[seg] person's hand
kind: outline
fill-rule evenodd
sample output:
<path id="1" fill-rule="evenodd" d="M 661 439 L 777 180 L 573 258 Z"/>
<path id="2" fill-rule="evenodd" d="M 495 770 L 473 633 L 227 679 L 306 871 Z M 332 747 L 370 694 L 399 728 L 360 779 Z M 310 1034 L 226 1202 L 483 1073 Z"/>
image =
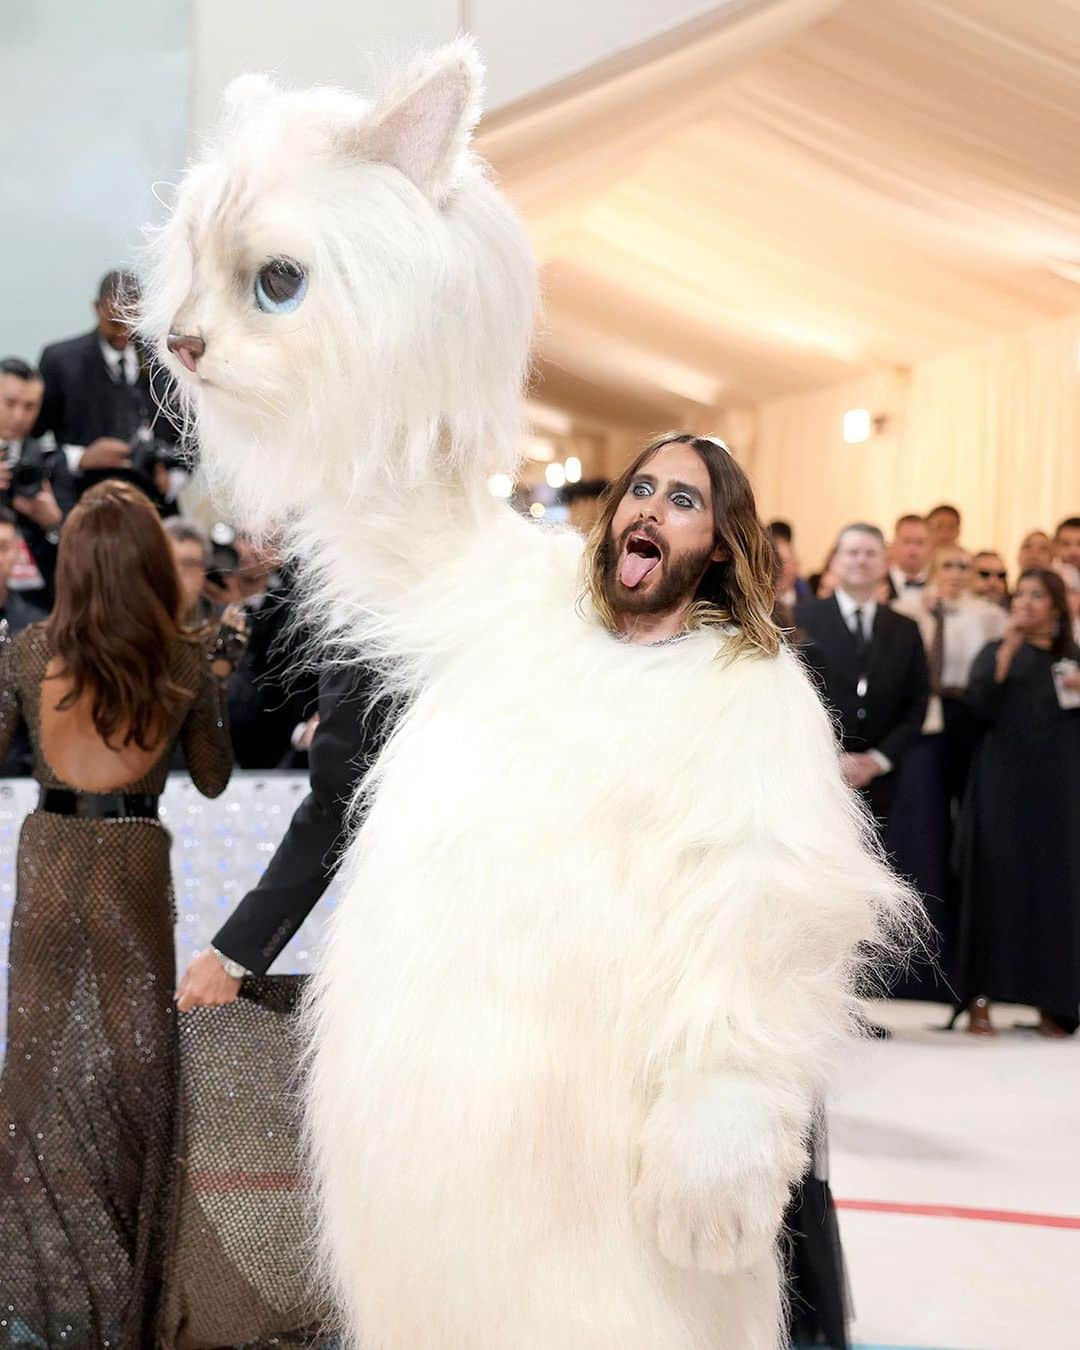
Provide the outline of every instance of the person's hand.
<path id="1" fill-rule="evenodd" d="M 1018 620 L 1011 616 L 1003 637 L 1003 643 L 1007 643 L 1014 648 L 1018 648 L 1023 644 L 1026 634 L 1024 629 Z"/>
<path id="2" fill-rule="evenodd" d="M 197 1007 L 209 1007 L 225 1005 L 236 1000 L 242 981 L 227 974 L 216 954 L 208 948 L 197 955 L 180 981 L 175 997 L 179 1011 L 185 1012 Z"/>
<path id="3" fill-rule="evenodd" d="M 169 471 L 165 464 L 157 460 L 152 467 L 151 474 L 154 487 L 163 499 L 168 499 L 171 485 Z"/>
<path id="4" fill-rule="evenodd" d="M 130 445 L 126 442 L 114 437 L 100 437 L 86 447 L 79 463 L 79 470 L 106 470 L 130 467 L 131 461 Z"/>
<path id="5" fill-rule="evenodd" d="M 1003 682 L 1008 673 L 1014 658 L 1026 639 L 1026 633 L 1015 618 L 1011 618 L 1002 638 L 995 661 L 995 681 L 999 683 Z"/>
<path id="6" fill-rule="evenodd" d="M 296 739 L 294 748 L 298 751 L 308 751 L 311 747 L 320 719 L 317 712 L 303 724 L 303 728 L 300 734 Z"/>
<path id="7" fill-rule="evenodd" d="M 10 489 L 12 480 L 12 472 L 10 467 L 3 465 L 0 468 L 0 492 L 4 492 Z"/>
<path id="8" fill-rule="evenodd" d="M 1080 692 L 1080 671 L 1070 673 L 1060 676 L 1061 683 L 1064 688 L 1076 692 Z"/>
<path id="9" fill-rule="evenodd" d="M 231 608 L 239 604 L 242 599 L 239 583 L 235 573 L 229 573 L 224 576 L 223 580 L 224 584 L 220 585 L 209 579 L 204 582 L 203 594 L 211 603 Z"/>
<path id="10" fill-rule="evenodd" d="M 64 515 L 57 502 L 50 483 L 45 482 L 37 494 L 32 497 L 17 495 L 13 497 L 12 504 L 15 511 L 24 516 L 46 531 L 57 528 L 63 523 Z"/>
<path id="11" fill-rule="evenodd" d="M 852 753 L 843 755 L 841 759 L 841 766 L 843 774 L 849 785 L 857 789 L 865 788 L 875 778 L 881 774 L 882 770 L 875 758 L 867 753 Z"/>
<path id="12" fill-rule="evenodd" d="M 223 611 L 219 623 L 218 634 L 215 640 L 215 650 L 221 650 L 219 645 L 223 637 L 229 636 L 224 630 L 230 629 L 245 636 L 245 640 L 240 645 L 240 655 L 246 645 L 246 636 L 248 629 L 248 620 L 246 612 L 240 604 L 231 604 Z M 233 674 L 238 657 L 237 653 L 230 651 L 228 644 L 223 653 L 210 663 L 212 671 L 219 681 L 225 681 Z"/>

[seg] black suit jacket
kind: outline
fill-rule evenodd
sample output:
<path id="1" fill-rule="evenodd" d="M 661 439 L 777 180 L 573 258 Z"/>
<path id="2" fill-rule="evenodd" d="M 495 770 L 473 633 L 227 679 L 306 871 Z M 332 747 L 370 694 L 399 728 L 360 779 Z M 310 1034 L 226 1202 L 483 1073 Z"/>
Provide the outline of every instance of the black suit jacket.
<path id="1" fill-rule="evenodd" d="M 929 695 L 929 676 L 922 637 L 915 621 L 878 603 L 864 671 L 860 667 L 854 636 L 846 624 L 836 598 L 810 601 L 796 608 L 796 624 L 802 635 L 804 657 L 817 677 L 825 700 L 837 716 L 844 752 L 856 753 L 876 749 L 896 766 L 920 735 Z M 864 695 L 859 694 L 861 677 L 866 681 Z"/>
<path id="2" fill-rule="evenodd" d="M 300 926 L 327 888 L 337 868 L 346 838 L 346 816 L 356 787 L 378 753 L 389 728 L 389 702 L 381 700 L 369 709 L 374 677 L 369 667 L 360 664 L 333 667 L 319 682 L 319 722 L 310 751 L 310 793 L 298 807 L 276 853 L 256 887 L 247 894 L 212 940 L 215 948 L 257 975 L 264 973 Z"/>
<path id="3" fill-rule="evenodd" d="M 267 592 L 257 608 L 252 607 L 248 613 L 249 643 L 226 687 L 230 732 L 237 766 L 244 769 L 270 769 L 279 767 L 290 751 L 292 730 L 315 710 L 319 682 L 309 664 L 310 637 L 296 623 L 296 608 L 290 587 L 284 583 Z"/>
<path id="4" fill-rule="evenodd" d="M 133 386 L 119 386 L 111 376 L 103 354 L 97 330 L 47 346 L 42 353 L 39 364 L 45 387 L 42 408 L 34 431 L 35 437 L 51 431 L 58 445 L 87 446 L 100 437 L 112 437 L 129 442 L 143 425 L 152 426 L 156 438 L 173 446 L 178 438 L 178 428 L 168 415 L 159 410 L 167 404 L 168 383 L 164 371 L 148 363 L 140 350 L 138 379 Z M 137 484 L 159 507 L 163 506 L 151 482 L 129 469 L 88 471 L 78 477 L 79 492 L 105 478 L 120 478 Z"/>

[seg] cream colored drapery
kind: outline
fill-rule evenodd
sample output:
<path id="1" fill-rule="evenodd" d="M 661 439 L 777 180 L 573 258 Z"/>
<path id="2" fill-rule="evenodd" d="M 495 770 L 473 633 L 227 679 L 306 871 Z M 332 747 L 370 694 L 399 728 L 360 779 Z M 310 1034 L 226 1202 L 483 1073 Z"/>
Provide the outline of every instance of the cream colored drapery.
<path id="1" fill-rule="evenodd" d="M 1080 310 L 1080 0 L 842 0 L 814 5 L 760 1 L 722 7 L 730 16 L 688 44 L 519 118 L 507 115 L 484 144 L 523 213 L 545 268 L 545 306 L 536 397 L 593 426 L 632 431 L 633 444 L 667 426 L 725 431 L 733 415 L 757 421 L 757 435 L 730 433 L 756 471 L 764 507 L 802 521 L 802 551 L 815 561 L 841 519 L 866 514 L 887 523 L 900 511 L 954 498 L 965 511 L 970 544 L 994 543 L 1012 556 L 1024 530 L 1078 510 L 1075 316 Z M 846 407 L 867 407 L 890 418 L 882 434 L 863 447 L 843 446 L 839 422 Z M 770 24 L 750 42 L 739 23 Z"/>
<path id="2" fill-rule="evenodd" d="M 751 474 L 763 515 L 789 517 L 796 525 L 799 548 L 808 571 L 819 566 L 837 529 L 848 520 L 863 519 L 881 524 L 888 533 L 896 516 L 909 510 L 924 512 L 942 500 L 958 505 L 964 516 L 963 540 L 970 548 L 997 547 L 1013 567 L 1020 538 L 1031 528 L 1051 530 L 1061 517 L 1080 513 L 1080 319 L 1080 314 L 916 365 L 911 372 L 873 376 L 817 392 L 760 405 L 754 432 L 740 456 Z M 842 414 L 849 408 L 865 408 L 886 418 L 879 432 L 863 445 L 843 443 Z"/>

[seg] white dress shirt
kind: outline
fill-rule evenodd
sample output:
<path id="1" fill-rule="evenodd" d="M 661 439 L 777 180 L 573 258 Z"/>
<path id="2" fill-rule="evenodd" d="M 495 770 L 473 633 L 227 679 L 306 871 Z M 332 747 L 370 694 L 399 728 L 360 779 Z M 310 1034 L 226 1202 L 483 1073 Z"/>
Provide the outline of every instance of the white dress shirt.
<path id="1" fill-rule="evenodd" d="M 921 595 L 927 582 L 927 573 L 923 572 L 914 577 L 909 578 L 899 569 L 891 566 L 888 572 L 898 599 L 912 596 L 917 597 Z"/>
<path id="2" fill-rule="evenodd" d="M 965 594 L 952 601 L 944 602 L 943 658 L 940 685 L 944 689 L 966 689 L 974 661 L 985 645 L 1002 637 L 1009 621 L 1009 616 L 1003 608 L 976 596 Z M 914 619 L 919 626 L 928 655 L 932 652 L 936 628 L 936 617 L 926 606 L 925 593 L 914 591 L 894 603 L 893 609 Z M 944 719 L 939 696 L 931 695 L 923 728 L 924 735 L 943 730 Z"/>
<path id="3" fill-rule="evenodd" d="M 855 611 L 858 607 L 862 612 L 862 624 L 864 640 L 868 643 L 872 640 L 874 621 L 876 616 L 877 602 L 872 599 L 862 602 L 855 600 L 840 587 L 836 587 L 834 594 L 846 626 L 854 633 L 856 628 Z"/>
<path id="4" fill-rule="evenodd" d="M 99 345 L 110 376 L 115 382 L 119 382 L 123 372 L 123 384 L 134 385 L 138 380 L 138 357 L 134 346 L 131 342 L 121 351 L 113 347 L 103 339 L 99 339 Z"/>

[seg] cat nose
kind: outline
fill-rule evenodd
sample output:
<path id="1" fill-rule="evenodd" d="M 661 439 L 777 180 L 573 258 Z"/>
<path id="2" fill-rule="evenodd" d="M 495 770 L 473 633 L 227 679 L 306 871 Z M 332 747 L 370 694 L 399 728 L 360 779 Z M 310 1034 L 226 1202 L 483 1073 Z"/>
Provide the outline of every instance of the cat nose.
<path id="1" fill-rule="evenodd" d="M 195 372 L 198 359 L 204 354 L 206 347 L 205 340 L 200 336 L 193 334 L 183 334 L 170 331 L 167 337 L 167 346 L 168 350 L 178 356 L 183 365 L 191 372 Z"/>

